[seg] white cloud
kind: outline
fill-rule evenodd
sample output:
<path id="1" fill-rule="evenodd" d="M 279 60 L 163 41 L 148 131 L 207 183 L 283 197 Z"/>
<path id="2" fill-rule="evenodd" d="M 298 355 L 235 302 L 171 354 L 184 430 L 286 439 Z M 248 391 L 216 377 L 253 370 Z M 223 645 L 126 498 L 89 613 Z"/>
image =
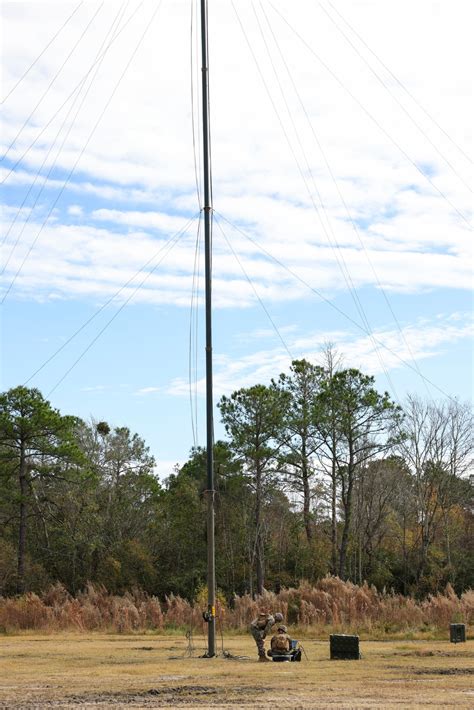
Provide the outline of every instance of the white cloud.
<path id="1" fill-rule="evenodd" d="M 157 229 L 161 232 L 166 232 L 170 233 L 177 232 L 183 227 L 183 219 L 179 216 L 174 217 L 165 213 L 155 212 L 128 211 L 128 212 L 118 210 L 100 209 L 92 212 L 91 217 L 95 220 L 136 227 Z"/>
<path id="2" fill-rule="evenodd" d="M 136 395 L 145 395 L 159 393 L 163 391 L 163 387 L 149 386 L 148 387 L 144 387 L 137 390 Z"/>
<path id="3" fill-rule="evenodd" d="M 355 337 L 344 331 L 332 331 L 309 333 L 286 341 L 294 359 L 303 358 L 315 363 L 321 363 L 321 351 L 329 341 L 344 357 L 344 367 L 355 367 L 368 374 L 379 375 L 407 366 L 422 379 L 423 371 L 421 361 L 438 355 L 442 349 L 452 346 L 455 342 L 473 338 L 474 326 L 470 313 L 444 315 L 432 322 L 422 320 L 395 330 L 391 328 L 380 329 L 367 336 Z M 262 350 L 240 358 L 225 354 L 215 356 L 214 391 L 217 398 L 237 389 L 259 383 L 267 384 L 281 372 L 289 371 L 290 358 L 281 346 L 267 350 Z M 189 396 L 189 382 L 178 378 L 170 383 L 167 393 L 177 396 Z M 202 378 L 197 384 L 197 390 L 202 396 L 205 391 L 205 382 Z"/>
<path id="4" fill-rule="evenodd" d="M 78 205 L 70 205 L 67 210 L 69 215 L 74 216 L 82 216 L 84 211 L 82 206 Z"/>
<path id="5" fill-rule="evenodd" d="M 122 288 L 121 298 L 127 298 L 147 276 L 134 298 L 135 303 L 171 303 L 188 307 L 195 261 L 196 221 L 170 250 L 165 241 L 185 227 L 189 219 L 160 212 L 101 210 L 93 213 L 99 222 L 65 224 L 58 218 L 45 224 L 32 218 L 25 223 L 23 213 L 5 240 L 4 249 L 5 270 L 1 282 L 7 288 L 19 270 L 13 293 L 39 300 L 51 298 L 86 298 L 109 297 Z M 376 248 L 374 243 L 361 249 L 352 244 L 344 246 L 325 245 L 302 235 L 296 241 L 264 238 L 252 242 L 224 224 L 225 240 L 217 227 L 214 238 L 214 294 L 216 307 L 247 307 L 261 299 L 264 303 L 292 301 L 311 295 L 308 286 L 330 297 L 331 292 L 372 285 L 394 291 L 412 293 L 435 288 L 471 289 L 472 279 L 470 255 L 472 247 L 463 231 L 457 242 L 453 239 L 449 248 L 434 251 L 432 240 L 426 235 L 427 248 L 415 242 L 413 250 L 405 241 L 404 228 L 395 221 L 386 228 L 379 225 L 372 228 L 383 235 L 383 249 Z M 10 224 L 5 211 L 4 234 Z M 404 238 L 404 247 L 397 243 L 402 234 Z M 129 229 L 124 233 L 115 229 L 123 226 Z M 101 225 L 110 221 L 110 229 Z M 226 239 L 238 257 L 237 261 Z"/>
<path id="6" fill-rule="evenodd" d="M 456 212 L 429 184 L 272 10 L 266 10 L 312 124 L 307 122 L 291 82 L 273 47 L 291 114 L 290 120 L 250 6 L 242 4 L 238 9 L 292 146 L 292 155 L 230 6 L 215 5 L 211 17 L 213 150 L 214 202 L 217 210 L 250 233 L 265 248 L 318 290 L 348 289 L 348 272 L 355 288 L 373 285 L 409 294 L 432 288 L 471 287 L 472 238 Z M 65 210 L 73 218 L 83 218 L 80 235 L 56 212 L 57 229 L 44 228 L 10 295 L 32 298 L 96 298 L 118 289 L 153 252 L 152 233 L 168 234 L 180 228 L 186 215 L 197 211 L 191 130 L 188 23 L 183 20 L 184 5 L 163 6 L 82 157 L 65 193 L 106 202 L 90 211 L 77 200 Z M 340 3 L 338 8 L 418 97 L 467 151 L 469 147 L 469 74 L 460 34 L 467 31 L 465 3 L 431 12 L 430 0 L 422 0 L 415 9 L 410 2 L 385 3 L 383 11 L 374 2 Z M 463 184 L 378 83 L 315 3 L 300 1 L 292 5 L 291 24 L 418 165 L 430 166 L 431 178 L 451 203 L 468 215 L 471 201 Z M 109 50 L 55 164 L 59 171 L 69 171 L 78 157 L 155 6 L 148 1 L 132 21 Z M 64 15 L 63 6 L 31 5 L 29 22 L 9 5 L 3 6 L 5 90 L 11 88 Z M 13 146 L 9 157 L 17 160 L 87 71 L 102 40 L 101 33 L 117 12 L 109 6 L 101 12 Z M 4 145 L 13 140 L 58 67 L 58 57 L 65 57 L 94 12 L 85 6 L 5 104 Z M 258 249 L 219 220 L 264 300 L 300 299 L 305 290 L 271 261 L 263 261 Z M 151 277 L 137 302 L 188 304 L 194 245 L 175 250 L 160 271 L 168 276 L 159 287 Z M 215 227 L 215 305 L 248 307 L 255 295 Z M 19 187 L 33 184 L 34 169 L 44 163 L 43 174 L 58 153 L 51 143 L 60 125 L 56 119 L 4 184 Z M 468 179 L 467 163 L 462 155 L 389 76 L 390 87 L 463 178 Z M 44 195 L 9 266 L 4 285 L 18 269 L 47 211 L 47 202 L 63 184 L 56 171 L 46 178 Z M 339 190 L 360 227 L 355 231 L 341 202 Z M 150 234 L 128 233 L 126 241 L 114 231 L 145 229 Z M 13 40 L 20 26 L 25 40 L 20 51 Z M 404 52 L 400 52 L 397 32 L 403 30 Z M 326 167 L 326 158 L 337 180 L 337 190 Z M 4 247 L 8 256 L 18 233 Z M 422 52 L 416 27 L 423 26 Z M 188 278 L 175 280 L 177 266 Z M 295 156 L 307 180 L 301 180 Z M 276 3 L 286 17 L 286 3 Z M 87 255 L 87 268 L 77 268 Z M 153 212 L 140 207 L 155 204 Z"/>
<path id="7" fill-rule="evenodd" d="M 177 466 L 179 468 L 183 466 L 187 459 L 171 459 L 167 460 L 158 458 L 154 469 L 155 473 L 161 481 L 162 481 L 175 472 Z"/>

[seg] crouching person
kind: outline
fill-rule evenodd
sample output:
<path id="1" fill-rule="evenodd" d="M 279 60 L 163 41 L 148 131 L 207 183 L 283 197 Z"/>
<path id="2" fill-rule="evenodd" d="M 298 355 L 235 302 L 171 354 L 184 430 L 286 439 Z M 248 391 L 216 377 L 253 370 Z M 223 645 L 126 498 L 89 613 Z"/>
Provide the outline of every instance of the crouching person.
<path id="1" fill-rule="evenodd" d="M 265 652 L 264 642 L 267 635 L 271 630 L 275 623 L 280 623 L 283 621 L 283 617 L 281 613 L 276 613 L 274 616 L 266 612 L 262 611 L 255 620 L 252 621 L 250 628 L 251 633 L 256 643 L 258 652 L 258 659 L 260 662 L 264 662 L 268 661 Z"/>
<path id="2" fill-rule="evenodd" d="M 275 660 L 301 661 L 301 649 L 297 647 L 297 641 L 291 639 L 287 632 L 287 627 L 282 624 L 277 627 L 277 633 L 271 639 L 270 645 L 271 647 L 267 654 Z"/>

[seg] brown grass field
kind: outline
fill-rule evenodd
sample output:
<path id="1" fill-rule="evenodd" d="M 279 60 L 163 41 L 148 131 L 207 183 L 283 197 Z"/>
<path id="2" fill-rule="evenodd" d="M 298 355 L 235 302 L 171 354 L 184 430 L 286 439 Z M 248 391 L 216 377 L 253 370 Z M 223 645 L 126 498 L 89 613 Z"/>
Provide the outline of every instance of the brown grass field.
<path id="1" fill-rule="evenodd" d="M 227 636 L 218 645 L 234 657 L 199 658 L 207 646 L 204 636 L 195 637 L 191 648 L 186 638 L 176 635 L 117 635 L 68 633 L 45 635 L 30 634 L 0 636 L 0 708 L 145 708 L 156 707 L 179 708 L 427 708 L 474 708 L 474 640 L 455 645 L 445 641 L 361 641 L 362 660 L 356 661 L 329 661 L 329 643 L 309 637 L 301 640 L 307 656 L 301 663 L 258 663 L 253 640 L 245 635 Z"/>

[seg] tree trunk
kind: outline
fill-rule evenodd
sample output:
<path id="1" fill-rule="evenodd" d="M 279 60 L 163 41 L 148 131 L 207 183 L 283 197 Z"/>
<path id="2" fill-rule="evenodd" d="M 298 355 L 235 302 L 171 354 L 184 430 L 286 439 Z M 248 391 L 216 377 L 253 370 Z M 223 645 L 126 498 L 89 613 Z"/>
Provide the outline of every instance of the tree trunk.
<path id="1" fill-rule="evenodd" d="M 27 519 L 27 503 L 26 505 L 28 484 L 27 479 L 27 470 L 24 441 L 22 441 L 20 447 L 19 477 L 20 497 L 19 524 L 18 553 L 18 558 L 17 579 L 16 590 L 19 595 L 25 592 L 25 565 L 26 543 Z"/>
<path id="2" fill-rule="evenodd" d="M 449 521 L 449 517 L 448 513 L 445 509 L 443 512 L 443 516 L 445 536 L 446 558 L 448 568 L 449 572 L 450 581 L 453 581 L 453 576 L 451 560 L 451 549 L 450 538 Z"/>
<path id="3" fill-rule="evenodd" d="M 407 515 L 403 514 L 403 534 L 402 543 L 403 565 L 403 595 L 407 595 L 408 591 L 408 564 L 407 541 L 407 533 L 406 516 Z"/>
<path id="4" fill-rule="evenodd" d="M 341 541 L 339 559 L 339 576 L 341 579 L 345 579 L 346 558 L 348 545 L 349 533 L 349 529 L 351 514 L 350 506 L 344 506 L 345 514 L 345 518 Z"/>
<path id="5" fill-rule="evenodd" d="M 421 531 L 421 545 L 420 556 L 417 573 L 417 581 L 419 582 L 422 578 L 424 574 L 426 566 L 428 549 L 429 545 L 429 537 L 426 522 L 422 522 Z"/>
<path id="6" fill-rule="evenodd" d="M 336 447 L 336 437 L 334 425 L 332 428 L 331 443 L 332 458 L 331 467 L 331 570 L 333 575 L 337 575 L 337 558 L 338 554 L 337 549 L 338 545 L 337 524 L 337 471 L 335 447 Z"/>
<path id="7" fill-rule="evenodd" d="M 302 463 L 303 499 L 303 514 L 305 530 L 308 543 L 311 543 L 313 536 L 312 524 L 310 510 L 310 505 L 311 497 L 310 493 L 309 476 L 306 455 L 306 448 L 303 442 L 302 455 L 303 460 Z"/>
<path id="8" fill-rule="evenodd" d="M 256 496 L 255 513 L 256 543 L 256 591 L 258 595 L 262 595 L 264 590 L 264 568 L 262 522 L 261 518 L 262 492 L 262 476 L 259 464 L 257 462 L 256 481 Z"/>
<path id="9" fill-rule="evenodd" d="M 257 539 L 257 546 L 256 569 L 256 578 L 257 594 L 262 595 L 264 591 L 264 557 L 263 542 L 262 537 L 260 532 Z"/>
<path id="10" fill-rule="evenodd" d="M 345 572 L 347 551 L 349 539 L 349 534 L 351 525 L 352 509 L 352 496 L 354 473 L 354 465 L 351 460 L 348 465 L 347 475 L 348 479 L 346 495 L 344 497 L 344 524 L 340 547 L 339 566 L 339 576 L 341 579 L 345 579 Z"/>
<path id="11" fill-rule="evenodd" d="M 337 492 L 336 469 L 335 459 L 334 458 L 332 463 L 331 484 L 331 560 L 331 570 L 333 575 L 336 575 L 337 571 L 337 546 L 338 542 L 337 537 Z"/>

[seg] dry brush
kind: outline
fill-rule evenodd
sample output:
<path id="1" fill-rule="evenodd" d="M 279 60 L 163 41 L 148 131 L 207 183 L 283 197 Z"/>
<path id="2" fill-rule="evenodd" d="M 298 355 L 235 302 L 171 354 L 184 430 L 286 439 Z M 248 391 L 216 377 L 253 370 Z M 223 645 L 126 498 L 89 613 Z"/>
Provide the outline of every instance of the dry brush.
<path id="1" fill-rule="evenodd" d="M 262 607 L 283 613 L 288 623 L 310 633 L 321 634 L 330 631 L 355 632 L 374 636 L 446 632 L 450 623 L 457 622 L 472 624 L 474 620 L 474 590 L 468 590 L 458 597 L 449 585 L 443 594 L 431 595 L 420 602 L 411 597 L 377 591 L 375 587 L 366 584 L 359 586 L 335 577 L 325 577 L 315 585 L 302 582 L 298 588 L 283 589 L 278 595 L 268 591 L 256 599 L 247 595 L 235 596 L 228 605 L 220 595 L 218 606 L 218 627 L 223 630 L 243 631 Z M 57 583 L 41 595 L 28 593 L 18 597 L 0 598 L 0 630 L 7 633 L 30 630 L 48 632 L 72 630 L 84 632 L 96 631 L 126 633 L 192 628 L 199 632 L 205 631 L 200 600 L 192 602 L 172 594 L 162 600 L 136 589 L 120 596 L 111 594 L 103 587 L 90 584 L 74 598 L 61 584 Z"/>

